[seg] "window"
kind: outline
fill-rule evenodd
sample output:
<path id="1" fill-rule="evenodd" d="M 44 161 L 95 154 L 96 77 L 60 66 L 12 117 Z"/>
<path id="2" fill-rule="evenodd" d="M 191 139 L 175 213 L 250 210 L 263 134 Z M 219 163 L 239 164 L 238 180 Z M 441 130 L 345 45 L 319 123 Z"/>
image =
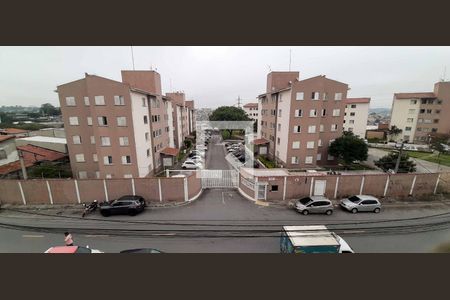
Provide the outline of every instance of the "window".
<path id="1" fill-rule="evenodd" d="M 413 123 L 413 120 L 415 119 L 411 118 L 407 118 L 407 123 Z"/>
<path id="2" fill-rule="evenodd" d="M 76 154 L 75 157 L 76 162 L 85 162 L 85 159 L 84 154 Z"/>
<path id="3" fill-rule="evenodd" d="M 282 115 L 282 111 L 280 108 L 278 112 L 278 117 L 281 117 Z"/>
<path id="4" fill-rule="evenodd" d="M 107 179 L 111 179 L 112 178 L 112 174 L 106 174 L 105 177 Z"/>
<path id="5" fill-rule="evenodd" d="M 333 109 L 333 116 L 340 116 L 340 109 Z M 354 113 L 353 114 L 354 116 Z"/>
<path id="6" fill-rule="evenodd" d="M 301 126 L 294 126 L 294 131 L 293 129 L 294 133 L 300 133 L 301 131 Z"/>
<path id="7" fill-rule="evenodd" d="M 352 108 L 356 108 L 356 104 L 352 104 L 351 107 Z"/>
<path id="8" fill-rule="evenodd" d="M 426 99 L 422 99 L 421 102 L 421 104 L 426 104 L 427 100 Z"/>
<path id="9" fill-rule="evenodd" d="M 317 115 L 317 111 L 315 109 L 311 109 L 310 112 L 309 116 L 312 117 L 316 117 Z"/>
<path id="10" fill-rule="evenodd" d="M 124 178 L 132 178 L 133 177 L 132 174 L 124 174 Z"/>
<path id="11" fill-rule="evenodd" d="M 84 102 L 85 106 L 89 106 L 90 104 L 90 102 L 89 97 L 85 96 L 84 98 Z"/>
<path id="12" fill-rule="evenodd" d="M 278 190 L 278 185 L 271 185 L 270 190 L 272 192 L 277 192 Z"/>
<path id="13" fill-rule="evenodd" d="M 337 124 L 333 124 L 332 123 L 331 128 L 332 133 L 333 131 L 337 131 L 338 125 Z"/>
<path id="14" fill-rule="evenodd" d="M 96 96 L 94 97 L 95 103 L 95 105 L 105 105 L 105 101 L 104 96 Z"/>
<path id="15" fill-rule="evenodd" d="M 101 172 L 97 171 L 95 172 L 97 180 L 99 177 L 100 179 L 100 173 Z"/>
<path id="16" fill-rule="evenodd" d="M 324 92 L 323 96 L 323 100 L 329 100 L 329 94 L 326 92 Z"/>
<path id="17" fill-rule="evenodd" d="M 81 144 L 81 137 L 77 135 L 78 136 L 74 136 L 72 137 L 73 139 L 73 144 Z"/>
<path id="18" fill-rule="evenodd" d="M 417 127 L 416 131 L 417 130 L 419 132 L 423 131 L 422 130 L 422 128 L 421 127 Z"/>
<path id="19" fill-rule="evenodd" d="M 131 156 L 127 155 L 128 156 L 122 156 L 122 164 L 131 164 Z"/>
<path id="20" fill-rule="evenodd" d="M 145 134 L 145 140 L 148 141 L 149 139 L 149 134 L 147 131 Z"/>
<path id="21" fill-rule="evenodd" d="M 102 136 L 101 139 L 101 145 L 104 146 L 111 146 L 110 139 L 110 138 L 106 136 Z"/>
<path id="22" fill-rule="evenodd" d="M 425 109 L 420 109 L 419 113 L 421 114 L 425 113 Z"/>
<path id="23" fill-rule="evenodd" d="M 147 98 L 143 97 L 142 100 L 142 105 L 143 107 L 147 107 Z"/>
<path id="24" fill-rule="evenodd" d="M 409 114 L 413 114 L 417 111 L 414 109 L 409 109 L 408 112 Z"/>
<path id="25" fill-rule="evenodd" d="M 107 126 L 108 124 L 107 117 L 105 116 L 102 116 L 98 117 L 98 125 L 101 126 Z"/>
<path id="26" fill-rule="evenodd" d="M 129 144 L 129 142 L 128 137 L 119 137 L 119 142 L 120 146 L 128 146 Z"/>
<path id="27" fill-rule="evenodd" d="M 328 154 L 327 160 L 334 160 L 334 156 Z"/>
<path id="28" fill-rule="evenodd" d="M 300 147 L 300 141 L 294 141 L 292 144 L 292 149 L 299 149 Z"/>
<path id="29" fill-rule="evenodd" d="M 296 111 L 295 109 L 295 117 L 302 117 L 302 110 L 301 109 L 297 109 Z"/>
<path id="30" fill-rule="evenodd" d="M 419 118 L 421 119 L 418 119 L 418 123 L 423 123 L 423 119 Z"/>
<path id="31" fill-rule="evenodd" d="M 316 160 L 319 161 L 321 160 L 321 153 L 318 153 L 317 156 Z"/>
<path id="32" fill-rule="evenodd" d="M 313 162 L 313 156 L 306 156 L 305 159 L 305 163 L 308 164 L 312 164 Z"/>
<path id="33" fill-rule="evenodd" d="M 322 109 L 321 111 L 321 115 L 322 117 L 326 116 L 326 109 Z"/>
<path id="34" fill-rule="evenodd" d="M 104 165 L 111 165 L 113 163 L 112 156 L 104 156 L 103 162 L 104 160 Z"/>
<path id="35" fill-rule="evenodd" d="M 318 141 L 318 147 L 321 147 L 322 145 L 322 141 L 320 138 Z"/>
<path id="36" fill-rule="evenodd" d="M 90 126 L 92 126 L 92 117 L 87 117 L 87 124 Z"/>
<path id="37" fill-rule="evenodd" d="M 432 112 L 432 110 L 431 109 L 427 109 L 426 113 L 429 114 L 433 113 Z"/>
<path id="38" fill-rule="evenodd" d="M 150 149 L 147 149 L 147 157 L 150 157 Z"/>
<path id="39" fill-rule="evenodd" d="M 278 124 L 278 131 L 281 131 L 281 124 Z"/>
<path id="40" fill-rule="evenodd" d="M 95 136 L 90 136 L 90 140 L 91 144 L 95 144 Z"/>
<path id="41" fill-rule="evenodd" d="M 75 97 L 66 97 L 66 105 L 69 106 L 76 106 Z"/>
<path id="42" fill-rule="evenodd" d="M 442 104 L 442 100 L 437 100 L 437 104 L 440 104 L 438 105 Z"/>
<path id="43" fill-rule="evenodd" d="M 405 131 L 411 131 L 412 128 L 410 127 L 405 127 Z"/>
<path id="44" fill-rule="evenodd" d="M 93 160 L 94 162 L 98 162 L 98 155 L 97 154 L 93 154 Z"/>
<path id="45" fill-rule="evenodd" d="M 314 125 L 310 125 L 308 128 L 308 133 L 316 133 L 316 126 Z"/>
<path id="46" fill-rule="evenodd" d="M 331 146 L 331 144 L 336 140 L 333 139 L 329 141 L 329 146 Z"/>
<path id="47" fill-rule="evenodd" d="M 349 132 L 353 132 L 353 128 L 351 127 L 349 127 L 348 130 Z"/>
<path id="48" fill-rule="evenodd" d="M 431 132 L 435 133 L 436 131 L 437 133 L 437 128 L 432 128 Z"/>
<path id="49" fill-rule="evenodd" d="M 439 119 L 435 119 L 434 118 L 433 123 L 439 123 Z"/>
<path id="50" fill-rule="evenodd" d="M 73 126 L 75 126 L 79 125 L 78 118 L 79 117 L 69 117 L 69 124 Z"/>
<path id="51" fill-rule="evenodd" d="M 294 156 L 292 157 L 291 158 L 291 164 L 298 164 L 299 162 L 298 157 Z"/>
<path id="52" fill-rule="evenodd" d="M 297 92 L 296 95 L 296 100 L 304 100 L 304 92 Z"/>
<path id="53" fill-rule="evenodd" d="M 280 138 L 278 136 L 277 141 L 278 146 L 280 143 Z"/>
<path id="54" fill-rule="evenodd" d="M 410 104 L 413 105 L 417 104 L 417 100 L 410 100 Z"/>
<path id="55" fill-rule="evenodd" d="M 124 98 L 123 96 L 114 96 L 114 105 L 118 106 L 122 106 L 125 105 Z"/>
<path id="56" fill-rule="evenodd" d="M 318 92 L 312 92 L 311 97 L 312 100 L 319 100 L 320 96 L 320 93 Z"/>
<path id="57" fill-rule="evenodd" d="M 433 123 L 432 122 L 432 120 L 430 119 L 424 119 L 424 123 L 429 124 Z"/>
<path id="58" fill-rule="evenodd" d="M 434 113 L 438 114 L 442 111 L 439 109 L 438 109 L 434 111 L 436 112 Z"/>
<path id="59" fill-rule="evenodd" d="M 117 117 L 117 126 L 118 126 L 122 127 L 127 126 L 126 121 L 126 117 Z"/>
<path id="60" fill-rule="evenodd" d="M 410 138 L 410 136 L 408 135 L 404 135 L 404 141 L 408 142 Z"/>
<path id="61" fill-rule="evenodd" d="M 315 142 L 313 141 L 308 141 L 307 144 L 307 149 L 314 149 Z"/>
<path id="62" fill-rule="evenodd" d="M 354 124 L 355 121 L 353 120 L 349 120 L 349 124 Z"/>
<path id="63" fill-rule="evenodd" d="M 322 124 L 320 124 L 320 132 L 324 132 L 324 125 Z"/>
<path id="64" fill-rule="evenodd" d="M 432 99 L 428 99 L 427 104 L 433 104 L 434 102 L 434 100 Z"/>
<path id="65" fill-rule="evenodd" d="M 87 172 L 85 171 L 79 171 L 78 174 L 79 179 L 86 179 L 87 177 Z"/>
<path id="66" fill-rule="evenodd" d="M 143 118 L 144 122 L 144 124 L 148 124 L 148 116 L 144 116 Z"/>
<path id="67" fill-rule="evenodd" d="M 335 93 L 335 100 L 342 100 L 342 93 Z"/>
<path id="68" fill-rule="evenodd" d="M 355 112 L 351 112 L 350 115 L 351 116 L 355 116 Z"/>

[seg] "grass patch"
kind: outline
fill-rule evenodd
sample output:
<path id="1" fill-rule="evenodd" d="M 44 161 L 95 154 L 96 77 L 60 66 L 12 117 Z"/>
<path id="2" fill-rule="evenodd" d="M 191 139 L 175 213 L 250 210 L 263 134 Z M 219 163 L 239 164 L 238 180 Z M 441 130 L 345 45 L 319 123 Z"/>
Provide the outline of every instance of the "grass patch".
<path id="1" fill-rule="evenodd" d="M 262 156 L 258 156 L 258 159 L 265 167 L 270 169 L 271 168 L 275 168 L 276 166 L 275 167 L 275 162 L 274 162 L 271 160 Z"/>
<path id="2" fill-rule="evenodd" d="M 449 154 L 445 154 L 441 153 L 439 156 L 437 153 L 422 152 L 416 151 L 404 151 L 407 152 L 410 157 L 419 159 L 427 161 L 434 163 L 440 163 L 441 165 L 450 166 L 450 156 Z"/>
<path id="3" fill-rule="evenodd" d="M 376 170 L 376 169 L 366 165 L 358 163 L 352 163 L 354 164 L 346 165 L 330 166 L 324 167 L 325 170 L 340 171 L 347 171 L 366 170 Z"/>

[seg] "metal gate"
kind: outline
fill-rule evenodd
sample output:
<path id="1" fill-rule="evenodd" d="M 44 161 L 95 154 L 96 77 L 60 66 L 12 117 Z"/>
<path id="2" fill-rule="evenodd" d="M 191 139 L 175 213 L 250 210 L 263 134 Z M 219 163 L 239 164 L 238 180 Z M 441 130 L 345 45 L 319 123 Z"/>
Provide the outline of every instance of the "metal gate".
<path id="1" fill-rule="evenodd" d="M 203 188 L 238 188 L 238 171 L 234 170 L 200 170 L 200 173 L 202 185 Z"/>

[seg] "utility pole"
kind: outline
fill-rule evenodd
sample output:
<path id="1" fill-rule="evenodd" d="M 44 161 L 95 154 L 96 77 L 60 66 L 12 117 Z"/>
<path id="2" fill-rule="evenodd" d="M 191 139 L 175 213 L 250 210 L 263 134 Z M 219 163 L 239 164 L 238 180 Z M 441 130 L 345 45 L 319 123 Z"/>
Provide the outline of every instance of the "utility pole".
<path id="1" fill-rule="evenodd" d="M 401 145 L 399 152 L 399 153 L 395 167 L 394 173 L 397 173 L 399 168 L 402 155 L 404 143 L 403 139 Z"/>
<path id="2" fill-rule="evenodd" d="M 241 99 L 239 95 L 237 101 L 237 105 L 240 109 L 241 107 Z"/>
<path id="3" fill-rule="evenodd" d="M 133 72 L 135 69 L 134 57 L 133 46 L 131 46 L 131 47 L 131 52 L 132 58 Z"/>

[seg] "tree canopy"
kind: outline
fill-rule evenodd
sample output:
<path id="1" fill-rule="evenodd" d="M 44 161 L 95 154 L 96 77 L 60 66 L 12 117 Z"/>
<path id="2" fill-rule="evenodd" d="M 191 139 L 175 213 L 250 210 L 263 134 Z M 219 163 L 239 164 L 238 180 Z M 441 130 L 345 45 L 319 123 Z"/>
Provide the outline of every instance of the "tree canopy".
<path id="1" fill-rule="evenodd" d="M 397 152 L 392 152 L 373 162 L 375 165 L 380 168 L 384 171 L 394 170 L 398 157 L 399 153 Z M 401 157 L 399 166 L 398 173 L 402 173 L 415 172 L 416 170 L 416 164 L 412 161 L 410 160 L 408 155 L 407 153 L 403 153 Z"/>
<path id="2" fill-rule="evenodd" d="M 60 115 L 60 109 L 56 107 L 49 103 L 46 103 L 41 105 L 40 110 L 41 113 L 46 116 L 51 116 Z"/>
<path id="3" fill-rule="evenodd" d="M 210 121 L 248 121 L 250 120 L 246 114 L 244 110 L 238 107 L 228 106 L 221 106 L 213 111 L 209 118 Z"/>
<path id="4" fill-rule="evenodd" d="M 368 147 L 364 140 L 359 138 L 350 132 L 344 132 L 344 135 L 338 138 L 332 142 L 328 150 L 329 154 L 333 156 L 343 160 L 346 164 L 350 164 L 354 161 L 365 161 L 368 156 Z"/>

